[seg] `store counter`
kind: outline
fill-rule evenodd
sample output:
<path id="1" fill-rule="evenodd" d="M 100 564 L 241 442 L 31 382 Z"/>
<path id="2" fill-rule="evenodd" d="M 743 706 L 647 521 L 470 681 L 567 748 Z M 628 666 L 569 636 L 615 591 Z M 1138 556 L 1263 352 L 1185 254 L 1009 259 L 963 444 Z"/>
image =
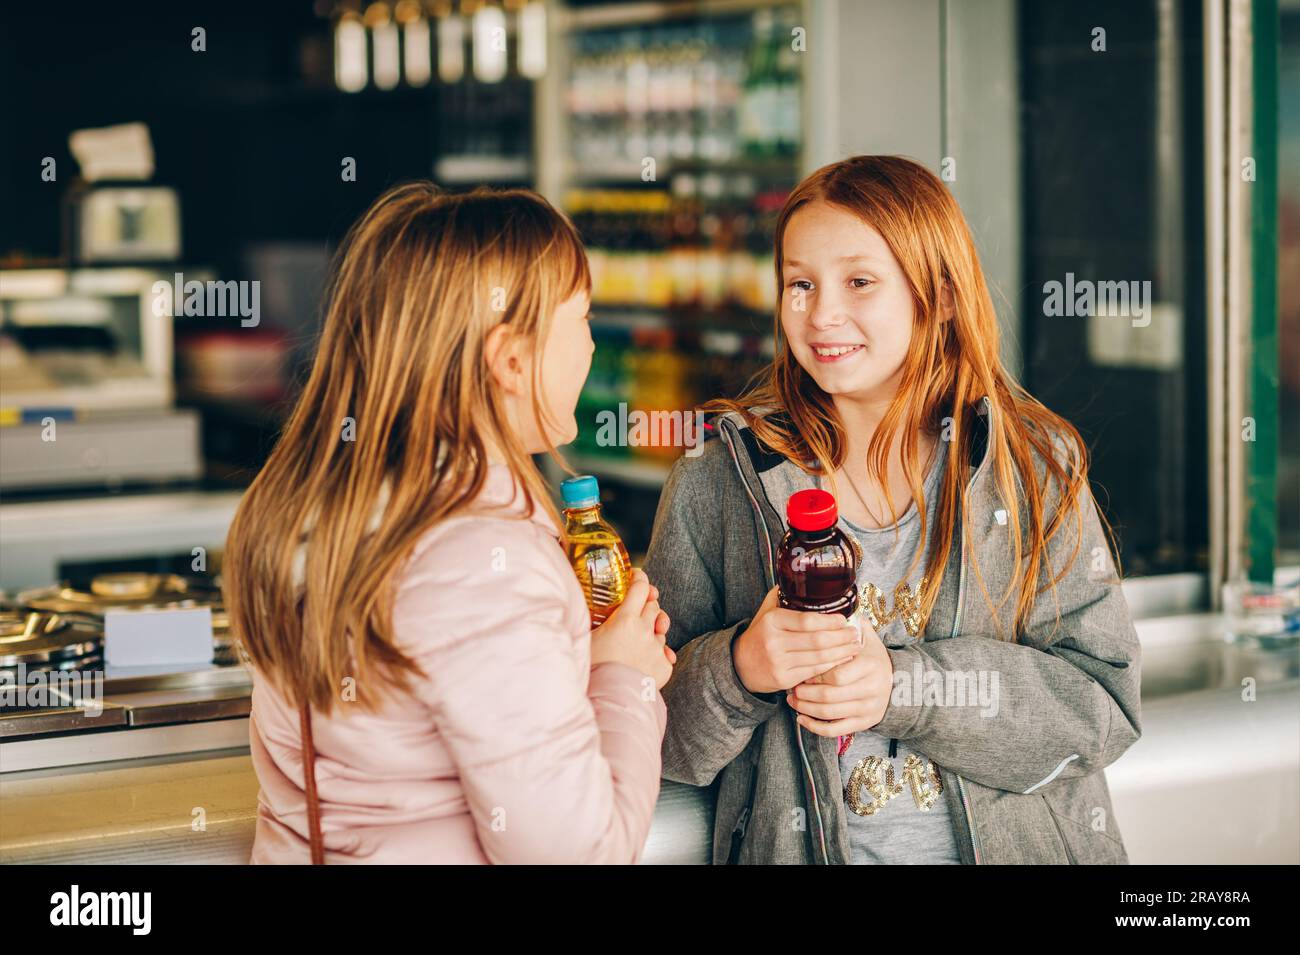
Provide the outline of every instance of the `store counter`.
<path id="1" fill-rule="evenodd" d="M 248 754 L 248 682 L 239 668 L 223 668 L 217 681 L 189 678 L 170 688 L 143 690 L 129 686 L 106 694 L 119 722 L 94 731 L 34 735 L 13 731 L 14 716 L 0 721 L 0 862 L 169 862 L 242 864 L 249 859 L 258 787 Z M 1143 737 L 1107 771 L 1116 817 L 1133 863 L 1300 863 L 1300 689 L 1295 651 L 1258 653 L 1219 641 L 1219 621 L 1204 614 L 1139 622 L 1144 649 Z M 664 782 L 643 860 L 652 865 L 708 862 L 713 808 L 708 790 Z"/>

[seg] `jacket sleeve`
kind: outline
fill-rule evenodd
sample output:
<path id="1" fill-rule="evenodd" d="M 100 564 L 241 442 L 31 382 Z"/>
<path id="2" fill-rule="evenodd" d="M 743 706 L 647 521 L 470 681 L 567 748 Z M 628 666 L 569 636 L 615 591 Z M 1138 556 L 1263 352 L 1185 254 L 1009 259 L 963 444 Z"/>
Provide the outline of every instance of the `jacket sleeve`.
<path id="1" fill-rule="evenodd" d="M 725 621 L 720 580 L 723 570 L 721 519 L 716 488 L 707 503 L 698 499 L 704 472 L 701 459 L 682 458 L 675 464 L 661 495 L 644 570 L 660 592 L 660 604 L 672 620 L 667 642 L 679 654 L 673 675 L 663 691 L 669 714 L 663 749 L 663 777 L 689 785 L 706 786 L 746 748 L 756 728 L 780 710 L 783 694 L 753 695 L 740 681 L 732 657 L 732 642 L 746 630 L 751 618 Z"/>
<path id="2" fill-rule="evenodd" d="M 1082 531 L 1082 544 L 1068 574 L 1055 587 L 1040 594 L 1018 643 L 1009 642 L 986 633 L 969 633 L 890 650 L 896 685 L 884 718 L 872 731 L 902 740 L 934 761 L 982 785 L 1018 793 L 1038 792 L 1058 780 L 1093 774 L 1115 761 L 1140 735 L 1140 646 L 1092 498 L 1086 489 L 1080 493 L 1080 518 L 1069 517 L 1049 544 L 1040 586 L 1068 560 Z M 986 681 L 988 705 L 942 705 L 944 679 L 951 683 L 963 678 L 969 690 Z M 981 600 L 977 583 L 970 599 Z"/>
<path id="3" fill-rule="evenodd" d="M 608 662 L 588 671 L 575 651 L 573 630 L 570 600 L 552 557 L 540 549 L 549 542 L 522 536 L 510 521 L 468 522 L 447 533 L 410 563 L 394 611 L 394 625 L 403 646 L 415 646 L 424 676 L 413 685 L 428 707 L 455 766 L 483 851 L 493 863 L 631 863 L 641 858 L 658 795 L 661 741 L 667 710 L 652 681 L 631 667 Z M 504 553 L 506 565 L 493 561 Z"/>

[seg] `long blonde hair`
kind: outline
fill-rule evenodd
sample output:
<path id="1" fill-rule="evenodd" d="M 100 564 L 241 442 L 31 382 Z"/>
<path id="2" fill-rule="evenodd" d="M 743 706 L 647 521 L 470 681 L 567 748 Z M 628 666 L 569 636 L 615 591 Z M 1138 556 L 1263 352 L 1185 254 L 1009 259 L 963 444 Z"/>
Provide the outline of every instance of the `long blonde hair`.
<path id="1" fill-rule="evenodd" d="M 232 627 L 259 673 L 290 701 L 330 713 L 348 677 L 355 678 L 359 703 L 373 707 L 375 676 L 405 685 L 419 668 L 395 643 L 391 620 L 394 579 L 422 533 L 470 505 L 485 483 L 490 445 L 498 448 L 526 497 L 529 516 L 537 506 L 558 517 L 542 477 L 515 434 L 486 364 L 483 344 L 490 329 L 503 322 L 532 349 L 534 412 L 539 434 L 549 434 L 538 401 L 541 350 L 556 306 L 592 286 L 585 253 L 573 224 L 538 195 L 522 189 L 445 194 L 430 182 L 400 185 L 383 194 L 352 227 L 336 255 L 321 338 L 310 377 L 272 454 L 247 491 L 230 528 L 223 567 L 225 598 Z"/>
<path id="2" fill-rule="evenodd" d="M 881 234 L 908 280 L 914 303 L 913 335 L 897 393 L 870 440 L 867 451 L 868 473 L 882 486 L 891 511 L 897 514 L 887 480 L 889 455 L 900 430 L 902 469 L 923 524 L 913 567 L 920 560 L 926 538 L 919 438 L 921 431 L 944 432 L 948 456 L 921 600 L 923 618 L 934 607 L 951 550 L 960 510 L 967 513 L 965 465 L 975 436 L 968 422 L 977 402 L 987 395 L 992 405 L 988 452 L 1003 501 L 1024 503 L 1029 526 L 1022 527 L 1017 507 L 1010 507 L 1010 558 L 1015 571 L 1006 592 L 993 601 L 975 559 L 976 578 L 1002 637 L 1017 640 L 1039 595 L 1063 579 L 1078 554 L 1081 538 L 1081 494 L 1087 486 L 1088 453 L 1076 428 L 1028 394 L 1001 365 L 997 318 L 965 218 L 951 193 L 933 173 L 910 159 L 894 156 L 857 156 L 823 167 L 804 179 L 788 197 L 775 227 L 775 270 L 783 296 L 783 238 L 792 216 L 806 204 L 821 200 L 857 216 Z M 760 441 L 806 470 L 832 475 L 843 464 L 848 450 L 843 425 L 831 399 L 793 357 L 783 334 L 778 303 L 775 324 L 778 347 L 773 362 L 739 400 L 716 400 L 703 406 L 706 411 L 735 411 L 743 415 Z M 1075 529 L 1073 550 L 1055 577 L 1047 560 L 1048 544 L 1070 521 Z M 1002 633 L 999 610 L 1013 594 L 1018 594 L 1011 633 Z M 1043 509 L 1054 484 L 1059 494 L 1053 517 L 1046 521 Z M 952 320 L 940 321 L 945 288 L 951 297 Z M 1047 463 L 1042 480 L 1036 472 L 1035 456 Z M 1046 569 L 1049 576 L 1041 587 L 1032 585 Z M 1057 442 L 1064 442 L 1067 460 L 1063 461 Z M 757 407 L 785 414 L 753 413 Z"/>

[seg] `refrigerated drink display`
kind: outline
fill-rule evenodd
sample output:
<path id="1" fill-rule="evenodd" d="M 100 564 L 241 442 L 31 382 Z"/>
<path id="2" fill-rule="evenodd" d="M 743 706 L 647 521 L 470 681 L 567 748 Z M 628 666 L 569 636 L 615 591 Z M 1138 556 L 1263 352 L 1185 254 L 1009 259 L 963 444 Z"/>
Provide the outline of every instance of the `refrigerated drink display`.
<path id="1" fill-rule="evenodd" d="M 573 189 L 566 194 L 566 206 L 586 245 L 593 280 L 592 305 L 613 308 L 633 307 L 672 312 L 687 317 L 690 324 L 709 324 L 739 312 L 751 317 L 769 318 L 776 301 L 772 237 L 776 216 L 788 192 L 779 188 L 757 189 L 752 175 L 712 173 L 698 174 L 679 173 L 672 178 L 670 189 Z"/>
<path id="2" fill-rule="evenodd" d="M 580 400 L 575 464 L 626 490 L 659 486 L 669 463 L 686 449 L 681 423 L 707 398 L 736 395 L 774 352 L 774 314 L 778 296 L 772 245 L 776 216 L 799 177 L 801 58 L 797 44 L 800 4 L 763 4 L 759 9 L 702 11 L 691 16 L 668 14 L 614 24 L 577 14 L 569 24 L 562 199 L 587 248 L 592 274 L 592 327 L 599 349 L 613 349 L 594 369 Z M 642 442 L 599 442 L 599 417 L 661 412 Z M 625 527 L 633 527 L 627 495 L 620 493 L 617 506 Z"/>
<path id="3" fill-rule="evenodd" d="M 753 159 L 789 158 L 797 152 L 800 136 L 799 111 L 799 80 L 792 35 L 785 18 L 776 11 L 764 9 L 754 13 L 754 31 L 740 107 L 740 136 L 745 157 Z"/>
<path id="4" fill-rule="evenodd" d="M 561 485 L 569 559 L 577 576 L 590 612 L 592 628 L 600 626 L 625 599 L 630 580 L 631 562 L 627 550 L 617 532 L 601 515 L 599 488 L 596 478 L 585 475 L 565 480 Z"/>
<path id="5" fill-rule="evenodd" d="M 632 373 L 629 407 L 631 412 L 637 412 L 641 429 L 636 446 L 638 454 L 651 458 L 676 458 L 690 434 L 689 408 L 702 400 L 691 385 L 692 369 L 696 363 L 675 340 L 673 333 L 667 329 L 646 329 L 633 331 L 633 341 L 637 346 L 630 356 Z"/>
<path id="6" fill-rule="evenodd" d="M 574 189 L 566 195 L 566 206 L 586 245 L 593 283 L 592 304 L 637 305 L 665 308 L 672 303 L 672 279 L 667 260 L 658 252 L 668 244 L 671 227 L 672 199 L 665 190 Z"/>
<path id="7" fill-rule="evenodd" d="M 603 412 L 616 412 L 620 404 L 629 402 L 632 394 L 633 346 L 630 329 L 605 325 L 593 327 L 593 338 L 596 344 L 590 372 L 580 395 L 575 414 L 579 432 L 571 447 L 576 453 L 617 459 L 625 457 L 631 452 L 627 443 L 601 429 Z"/>
<path id="8" fill-rule="evenodd" d="M 608 170 L 614 166 L 636 171 L 644 157 L 653 156 L 660 162 L 675 160 L 728 161 L 741 152 L 737 113 L 746 71 L 746 54 L 751 41 L 749 23 L 742 17 L 714 22 L 670 24 L 584 31 L 573 34 L 568 105 L 571 128 L 571 158 L 578 167 L 590 170 Z"/>

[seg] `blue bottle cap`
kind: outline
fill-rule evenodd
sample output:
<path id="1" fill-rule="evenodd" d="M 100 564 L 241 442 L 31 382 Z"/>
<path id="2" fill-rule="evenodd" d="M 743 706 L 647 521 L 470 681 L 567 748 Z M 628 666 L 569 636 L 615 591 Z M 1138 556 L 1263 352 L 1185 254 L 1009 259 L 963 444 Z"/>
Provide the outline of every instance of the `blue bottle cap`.
<path id="1" fill-rule="evenodd" d="M 561 484 L 561 497 L 565 508 L 582 508 L 600 504 L 598 483 L 596 477 L 589 475 L 582 475 L 577 477 L 564 480 Z"/>

